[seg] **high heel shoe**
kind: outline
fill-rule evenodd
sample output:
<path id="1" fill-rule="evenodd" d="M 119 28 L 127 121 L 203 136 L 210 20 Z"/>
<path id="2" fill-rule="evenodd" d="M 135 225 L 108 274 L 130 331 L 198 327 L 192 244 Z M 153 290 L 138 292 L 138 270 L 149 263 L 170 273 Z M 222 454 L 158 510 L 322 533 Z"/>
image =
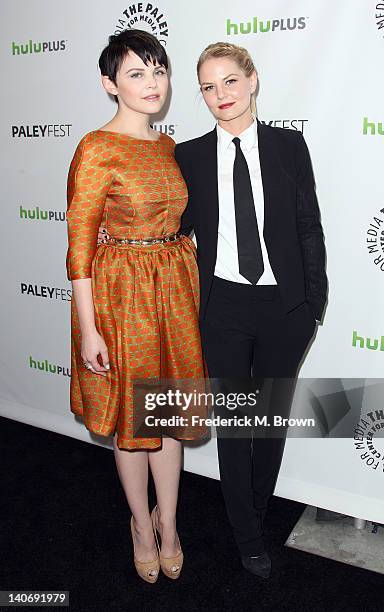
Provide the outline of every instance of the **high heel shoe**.
<path id="1" fill-rule="evenodd" d="M 142 562 L 137 559 L 135 553 L 135 540 L 133 522 L 133 515 L 132 515 L 130 524 L 134 551 L 134 564 L 137 572 L 142 579 L 152 584 L 156 582 L 158 578 L 160 569 L 160 564 L 158 550 L 156 558 L 152 561 L 146 562 Z M 153 575 L 154 570 L 157 572 Z"/>
<path id="2" fill-rule="evenodd" d="M 180 552 L 176 556 L 172 557 L 166 557 L 162 556 L 160 552 L 161 548 L 159 544 L 158 538 L 157 534 L 161 535 L 156 524 L 155 515 L 157 512 L 157 504 L 153 509 L 151 515 L 152 522 L 155 538 L 159 553 L 160 566 L 164 574 L 171 579 L 175 579 L 179 578 L 181 571 L 184 557 L 181 548 L 179 537 L 178 536 L 178 541 Z"/>

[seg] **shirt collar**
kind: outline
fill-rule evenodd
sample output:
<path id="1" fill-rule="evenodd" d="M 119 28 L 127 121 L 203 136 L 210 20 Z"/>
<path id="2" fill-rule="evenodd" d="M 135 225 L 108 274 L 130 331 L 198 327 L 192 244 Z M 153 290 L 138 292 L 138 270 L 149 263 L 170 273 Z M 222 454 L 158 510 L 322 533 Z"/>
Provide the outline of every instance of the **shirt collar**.
<path id="1" fill-rule="evenodd" d="M 254 119 L 253 123 L 238 136 L 241 142 L 241 148 L 248 152 L 253 148 L 258 146 L 257 123 Z M 218 149 L 224 154 L 232 144 L 234 148 L 234 144 L 232 143 L 234 136 L 225 130 L 217 123 L 217 127 Z"/>

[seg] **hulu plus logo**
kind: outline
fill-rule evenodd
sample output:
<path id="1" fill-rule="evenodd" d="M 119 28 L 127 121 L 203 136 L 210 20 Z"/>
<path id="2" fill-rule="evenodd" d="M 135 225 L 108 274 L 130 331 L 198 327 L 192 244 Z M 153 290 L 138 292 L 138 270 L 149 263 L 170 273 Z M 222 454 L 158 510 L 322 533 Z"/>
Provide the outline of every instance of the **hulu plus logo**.
<path id="1" fill-rule="evenodd" d="M 352 337 L 352 346 L 355 348 L 367 349 L 377 351 L 384 351 L 384 335 L 379 338 L 371 338 L 369 337 L 365 338 L 359 335 L 354 329 Z"/>
<path id="2" fill-rule="evenodd" d="M 242 34 L 254 34 L 270 32 L 285 31 L 301 30 L 305 28 L 307 24 L 306 21 L 307 17 L 299 17 L 276 19 L 260 19 L 257 17 L 253 17 L 252 19 L 246 22 L 242 22 L 236 23 L 231 21 L 231 19 L 227 19 L 226 24 L 226 33 L 228 36 Z"/>
<path id="3" fill-rule="evenodd" d="M 157 124 L 151 124 L 152 129 L 154 129 L 154 130 L 170 136 L 172 136 L 175 134 L 176 124 L 166 124 L 161 123 Z"/>
<path id="4" fill-rule="evenodd" d="M 12 42 L 12 55 L 21 55 L 51 52 L 64 51 L 66 47 L 67 40 L 48 41 L 40 42 L 35 42 L 30 39 L 30 40 L 24 43 L 20 43 Z"/>
<path id="5" fill-rule="evenodd" d="M 47 359 L 43 361 L 35 360 L 30 355 L 29 360 L 29 367 L 38 370 L 51 374 L 56 374 L 65 376 L 70 378 L 71 374 L 70 369 L 64 366 L 61 366 L 54 364 L 49 363 Z"/>
<path id="6" fill-rule="evenodd" d="M 44 210 L 37 206 L 31 209 L 23 208 L 20 204 L 19 209 L 19 218 L 22 220 L 48 221 L 66 221 L 66 212 L 62 211 Z"/>
<path id="7" fill-rule="evenodd" d="M 364 117 L 363 122 L 363 135 L 384 135 L 384 131 L 383 122 L 373 122 L 369 121 L 367 117 Z"/>

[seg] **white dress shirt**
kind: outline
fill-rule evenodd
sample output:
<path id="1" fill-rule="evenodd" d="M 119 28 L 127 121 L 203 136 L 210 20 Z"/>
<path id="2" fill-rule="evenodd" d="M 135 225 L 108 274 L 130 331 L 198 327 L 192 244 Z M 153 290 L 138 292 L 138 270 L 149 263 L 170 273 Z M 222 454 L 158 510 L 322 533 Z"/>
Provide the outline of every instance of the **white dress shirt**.
<path id="1" fill-rule="evenodd" d="M 233 184 L 233 168 L 235 157 L 235 145 L 231 140 L 235 137 L 217 124 L 218 191 L 219 203 L 219 218 L 217 256 L 214 274 L 219 277 L 229 281 L 247 284 L 251 284 L 239 271 Z M 255 120 L 250 126 L 239 135 L 240 145 L 248 165 L 250 176 L 264 266 L 264 271 L 257 284 L 262 285 L 277 285 L 270 263 L 263 235 L 264 221 L 264 197 L 258 148 L 257 125 Z"/>

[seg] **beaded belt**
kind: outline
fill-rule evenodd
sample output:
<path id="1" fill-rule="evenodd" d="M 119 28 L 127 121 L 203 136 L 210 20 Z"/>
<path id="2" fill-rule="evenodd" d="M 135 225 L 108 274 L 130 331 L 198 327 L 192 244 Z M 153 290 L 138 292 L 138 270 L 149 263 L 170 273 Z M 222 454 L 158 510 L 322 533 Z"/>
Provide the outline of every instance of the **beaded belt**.
<path id="1" fill-rule="evenodd" d="M 109 244 L 122 244 L 145 245 L 158 244 L 170 242 L 173 242 L 179 239 L 183 235 L 179 232 L 166 236 L 155 238 L 150 237 L 145 239 L 127 239 L 129 238 L 119 239 L 111 237 L 106 241 Z"/>

